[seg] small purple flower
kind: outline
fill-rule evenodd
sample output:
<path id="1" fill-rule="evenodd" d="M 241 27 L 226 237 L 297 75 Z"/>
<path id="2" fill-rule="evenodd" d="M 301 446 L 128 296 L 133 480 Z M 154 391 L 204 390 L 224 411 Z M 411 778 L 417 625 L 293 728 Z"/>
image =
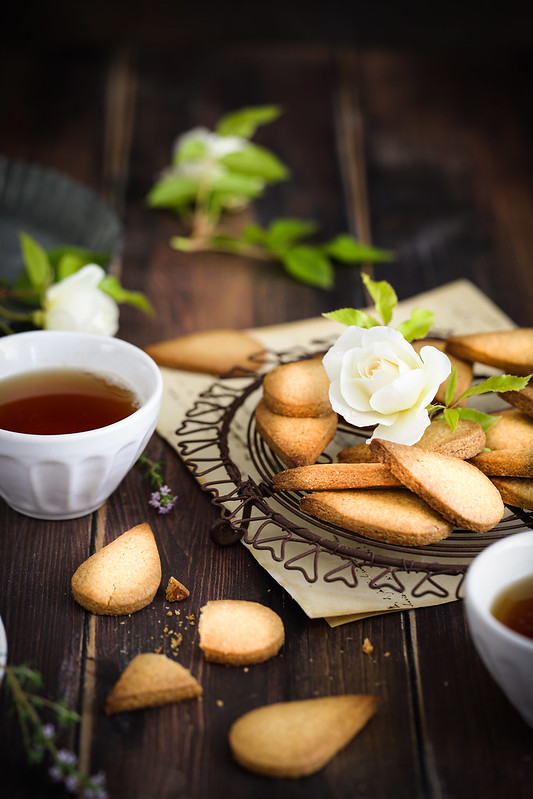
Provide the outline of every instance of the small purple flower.
<path id="1" fill-rule="evenodd" d="M 151 497 L 149 503 L 152 507 L 156 508 L 160 514 L 165 514 L 171 511 L 178 498 L 177 495 L 173 496 L 170 489 L 167 485 L 164 485 L 156 491 L 151 493 Z"/>
<path id="2" fill-rule="evenodd" d="M 74 793 L 78 790 L 79 786 L 79 777 L 75 774 L 70 774 L 65 777 L 65 786 L 69 792 Z"/>
<path id="3" fill-rule="evenodd" d="M 77 758 L 75 754 L 67 749 L 62 749 L 57 751 L 56 759 L 59 764 L 70 766 L 75 766 L 77 762 Z"/>
<path id="4" fill-rule="evenodd" d="M 51 740 L 55 735 L 55 729 L 54 725 L 49 723 L 42 726 L 41 730 L 43 739 L 46 740 Z"/>

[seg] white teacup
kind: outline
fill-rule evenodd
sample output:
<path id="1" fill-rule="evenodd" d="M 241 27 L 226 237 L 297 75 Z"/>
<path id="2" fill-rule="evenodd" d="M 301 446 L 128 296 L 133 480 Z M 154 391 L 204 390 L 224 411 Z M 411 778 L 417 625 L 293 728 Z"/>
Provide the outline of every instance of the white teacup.
<path id="1" fill-rule="evenodd" d="M 465 608 L 470 633 L 479 654 L 488 670 L 526 722 L 533 727 L 533 640 L 512 630 L 497 619 L 491 611 L 495 599 L 505 589 L 515 582 L 533 574 L 533 531 L 511 535 L 491 545 L 476 557 L 468 569 L 465 582 Z"/>
<path id="2" fill-rule="evenodd" d="M 70 519 L 88 514 L 99 508 L 114 491 L 141 454 L 154 431 L 159 413 L 162 395 L 162 378 L 157 365 L 145 352 L 133 345 L 113 337 L 63 331 L 39 331 L 11 335 L 0 339 L 0 379 L 23 373 L 48 369 L 82 369 L 112 378 L 132 388 L 139 402 L 139 408 L 130 415 L 107 426 L 81 432 L 50 435 L 37 435 L 0 429 L 0 495 L 14 510 L 31 517 L 53 520 Z"/>

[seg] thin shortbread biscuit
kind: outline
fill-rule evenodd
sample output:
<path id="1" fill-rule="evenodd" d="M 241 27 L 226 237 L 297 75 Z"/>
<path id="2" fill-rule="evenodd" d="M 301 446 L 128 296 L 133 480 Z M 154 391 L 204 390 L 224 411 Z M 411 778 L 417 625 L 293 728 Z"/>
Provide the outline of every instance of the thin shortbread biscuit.
<path id="1" fill-rule="evenodd" d="M 273 486 L 274 490 L 308 491 L 365 488 L 392 487 L 402 485 L 392 474 L 389 467 L 382 463 L 328 463 L 298 467 L 281 472 L 273 476 Z"/>
<path id="2" fill-rule="evenodd" d="M 439 452 L 466 460 L 473 457 L 483 450 L 486 444 L 486 437 L 482 427 L 475 421 L 459 419 L 453 432 L 446 421 L 442 419 L 437 419 L 431 421 L 418 442 L 414 445 L 426 450 Z M 373 462 L 380 460 L 367 443 L 363 443 L 349 447 L 339 452 L 337 457 L 340 462 Z"/>
<path id="3" fill-rule="evenodd" d="M 78 567 L 71 580 L 71 587 L 75 600 L 86 609 L 96 614 L 105 615 L 122 615 L 132 613 L 143 608 L 153 600 L 160 584 L 162 575 L 160 558 L 155 540 L 150 526 L 145 522 L 132 528 L 91 556 Z"/>
<path id="4" fill-rule="evenodd" d="M 486 437 L 486 447 L 492 450 L 507 449 L 533 449 L 533 418 L 517 409 L 505 409 L 499 413 L 491 414 L 499 420 L 487 430 Z"/>
<path id="5" fill-rule="evenodd" d="M 516 375 L 526 376 L 533 372 L 533 328 L 516 328 L 518 329 L 453 336 L 447 339 L 445 351 L 449 353 L 472 363 L 479 363 L 495 367 Z"/>
<path id="6" fill-rule="evenodd" d="M 500 449 L 480 453 L 469 461 L 485 474 L 491 476 L 507 476 L 529 478 L 533 478 L 533 449 Z"/>
<path id="7" fill-rule="evenodd" d="M 275 368 L 266 375 L 263 382 L 263 399 L 270 410 L 274 413 L 296 417 L 312 417 L 329 415 L 332 411 L 329 395 L 330 382 L 322 362 L 322 358 L 313 358 L 284 364 Z"/>
<path id="8" fill-rule="evenodd" d="M 239 764 L 250 771 L 274 778 L 297 778 L 307 776 L 321 769 L 354 738 L 376 712 L 378 699 L 371 695 L 340 695 L 328 697 L 320 697 L 273 704 L 257 708 L 245 714 L 235 721 L 229 730 L 229 743 L 233 756 Z"/>
<path id="9" fill-rule="evenodd" d="M 451 364 L 455 367 L 457 379 L 453 397 L 451 404 L 455 404 L 463 393 L 470 388 L 473 378 L 473 368 L 471 363 L 453 355 L 447 352 Z M 446 343 L 444 340 L 428 338 L 412 342 L 413 347 L 418 353 L 423 346 L 430 345 L 444 352 L 446 348 Z M 446 404 L 446 391 L 449 377 L 438 387 L 434 400 L 435 403 Z M 463 401 L 459 404 L 464 405 L 466 401 Z"/>
<path id="10" fill-rule="evenodd" d="M 451 523 L 445 519 L 418 496 L 403 488 L 384 489 L 368 489 L 337 491 L 321 491 L 309 494 L 301 498 L 300 503 L 301 510 L 315 517 L 360 534 L 371 539 L 392 544 L 422 546 L 442 540 L 450 535 L 453 528 Z"/>
<path id="11" fill-rule="evenodd" d="M 336 434 L 338 419 L 337 414 L 333 412 L 325 416 L 300 418 L 281 415 L 272 413 L 263 400 L 259 401 L 255 411 L 255 420 L 258 433 L 285 465 L 289 467 L 306 465 L 314 463 Z"/>
<path id="12" fill-rule="evenodd" d="M 109 715 L 116 713 L 163 705 L 199 697 L 203 690 L 197 681 L 186 668 L 162 654 L 145 653 L 135 656 L 120 676 L 107 698 L 105 704 L 105 712 Z"/>
<path id="13" fill-rule="evenodd" d="M 499 493 L 488 477 L 470 463 L 459 458 L 375 438 L 370 446 L 390 467 L 393 474 L 408 488 L 420 496 L 433 508 L 453 523 L 473 531 L 484 532 L 493 528 L 503 518 L 504 506 Z"/>
<path id="14" fill-rule="evenodd" d="M 200 647 L 208 661 L 237 666 L 264 662 L 277 654 L 283 644 L 285 635 L 283 622 L 277 613 L 262 604 L 250 601 L 225 599 L 209 601 L 201 610 L 199 625 L 199 637 Z"/>
<path id="15" fill-rule="evenodd" d="M 514 477 L 495 477 L 490 478 L 499 491 L 504 503 L 516 507 L 523 508 L 527 510 L 533 510 L 533 479 Z"/>
<path id="16" fill-rule="evenodd" d="M 242 331 L 229 329 L 217 329 L 203 331 L 156 343 L 144 348 L 159 366 L 215 375 L 221 375 L 229 373 L 242 374 L 257 370 L 263 361 L 263 348 L 256 340 Z"/>
<path id="17" fill-rule="evenodd" d="M 499 393 L 500 397 L 523 413 L 533 418 L 533 383 L 530 381 L 524 388 L 518 391 L 511 391 Z"/>

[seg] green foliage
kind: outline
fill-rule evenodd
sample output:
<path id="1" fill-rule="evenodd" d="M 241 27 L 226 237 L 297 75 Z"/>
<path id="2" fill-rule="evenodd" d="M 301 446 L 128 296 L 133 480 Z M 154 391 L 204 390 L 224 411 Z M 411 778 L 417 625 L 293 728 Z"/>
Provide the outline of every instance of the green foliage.
<path id="1" fill-rule="evenodd" d="M 318 243 L 309 240 L 318 230 L 314 221 L 291 218 L 274 219 L 265 229 L 255 224 L 246 224 L 239 236 L 229 236 L 220 226 L 222 214 L 241 210 L 262 195 L 267 185 L 289 179 L 290 172 L 286 165 L 271 151 L 250 141 L 259 127 L 277 120 L 282 112 L 277 104 L 244 108 L 227 114 L 220 119 L 212 132 L 201 129 L 180 137 L 170 167 L 156 182 L 147 195 L 146 202 L 151 208 L 166 208 L 178 214 L 191 228 L 191 236 L 173 236 L 170 241 L 172 247 L 183 252 L 220 251 L 280 264 L 288 275 L 299 282 L 322 289 L 329 289 L 334 285 L 335 262 L 346 265 L 391 262 L 394 257 L 393 253 L 363 244 L 349 234 L 341 234 L 329 241 Z M 231 152 L 224 152 L 223 138 L 238 137 L 230 143 Z"/>

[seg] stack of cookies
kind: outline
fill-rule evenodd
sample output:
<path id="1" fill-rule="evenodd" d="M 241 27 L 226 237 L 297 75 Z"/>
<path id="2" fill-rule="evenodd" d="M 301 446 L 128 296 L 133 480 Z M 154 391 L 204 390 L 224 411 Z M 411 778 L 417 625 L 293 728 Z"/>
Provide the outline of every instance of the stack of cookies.
<path id="1" fill-rule="evenodd" d="M 505 503 L 533 510 L 533 387 L 500 395 L 514 407 L 497 414 L 498 420 L 487 435 L 476 421 L 460 420 L 453 432 L 444 420 L 433 420 L 418 443 L 412 447 L 378 439 L 343 449 L 337 453 L 337 463 L 316 463 L 319 456 L 335 436 L 338 421 L 329 404 L 329 381 L 322 364 L 322 356 L 286 364 L 273 369 L 265 378 L 262 398 L 255 411 L 256 428 L 265 442 L 288 468 L 273 477 L 273 489 L 306 492 L 300 499 L 301 511 L 372 539 L 392 544 L 425 545 L 447 538 L 456 526 L 477 532 L 485 532 L 495 527 L 503 517 Z M 444 342 L 431 342 L 448 353 L 458 372 L 456 395 L 463 393 L 471 384 L 474 362 L 495 366 L 511 374 L 526 375 L 533 372 L 533 328 L 505 332 L 453 337 Z M 438 389 L 443 398 L 445 390 L 444 384 Z"/>

